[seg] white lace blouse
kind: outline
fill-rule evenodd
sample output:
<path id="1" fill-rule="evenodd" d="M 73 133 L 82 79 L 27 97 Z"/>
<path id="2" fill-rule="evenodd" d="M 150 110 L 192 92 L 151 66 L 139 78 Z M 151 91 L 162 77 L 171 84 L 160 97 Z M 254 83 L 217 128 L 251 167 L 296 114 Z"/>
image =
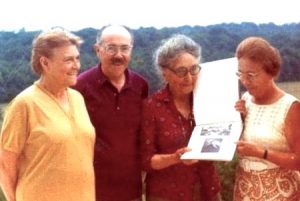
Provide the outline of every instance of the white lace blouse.
<path id="1" fill-rule="evenodd" d="M 252 102 L 250 93 L 246 92 L 243 96 L 243 98 L 246 102 L 247 115 L 245 119 L 244 130 L 242 138 L 246 141 L 265 147 L 267 149 L 282 151 L 289 151 L 290 149 L 286 138 L 284 132 L 284 123 L 288 112 L 293 102 L 297 100 L 295 97 L 289 94 L 286 94 L 274 103 L 267 105 L 259 105 Z M 245 159 L 256 161 L 260 161 L 272 167 L 277 166 L 269 162 L 260 158 L 250 157 L 245 157 Z"/>

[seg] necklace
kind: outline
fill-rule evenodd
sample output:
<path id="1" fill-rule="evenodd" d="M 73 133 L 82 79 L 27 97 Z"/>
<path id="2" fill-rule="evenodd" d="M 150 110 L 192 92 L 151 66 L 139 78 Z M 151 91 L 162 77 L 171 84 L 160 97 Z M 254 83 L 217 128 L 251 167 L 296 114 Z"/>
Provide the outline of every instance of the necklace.
<path id="1" fill-rule="evenodd" d="M 61 93 L 64 93 L 60 96 L 55 96 L 48 87 L 45 86 L 47 85 L 40 83 L 42 82 L 37 82 L 37 84 L 36 84 L 38 87 L 40 89 L 51 99 L 56 103 L 61 110 L 68 116 L 69 116 L 71 111 L 70 110 L 70 100 L 69 93 L 67 88 Z"/>

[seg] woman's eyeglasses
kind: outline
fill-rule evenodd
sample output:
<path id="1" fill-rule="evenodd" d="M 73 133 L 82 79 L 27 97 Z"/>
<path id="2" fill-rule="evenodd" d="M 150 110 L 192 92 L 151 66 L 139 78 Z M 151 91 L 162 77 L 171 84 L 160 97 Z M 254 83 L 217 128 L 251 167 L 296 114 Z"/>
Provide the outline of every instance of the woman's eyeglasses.
<path id="1" fill-rule="evenodd" d="M 242 78 L 249 80 L 249 81 L 253 81 L 259 74 L 259 72 L 253 73 L 255 72 L 249 72 L 245 73 L 238 71 L 237 73 L 236 71 L 236 76 L 240 79 L 244 79 Z"/>
<path id="2" fill-rule="evenodd" d="M 196 65 L 194 65 L 188 69 L 187 67 L 179 67 L 175 69 L 171 68 L 167 68 L 179 77 L 184 77 L 189 73 L 194 76 L 195 75 L 196 75 L 200 72 L 201 68 L 202 67 L 198 64 Z"/>

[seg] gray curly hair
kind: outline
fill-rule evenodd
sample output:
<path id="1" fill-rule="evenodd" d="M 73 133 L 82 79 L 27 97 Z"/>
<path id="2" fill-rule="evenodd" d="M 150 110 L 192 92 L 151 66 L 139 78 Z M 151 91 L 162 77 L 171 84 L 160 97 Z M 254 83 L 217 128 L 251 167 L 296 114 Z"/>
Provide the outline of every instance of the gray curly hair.
<path id="1" fill-rule="evenodd" d="M 162 69 L 170 67 L 171 62 L 181 54 L 184 53 L 188 53 L 194 56 L 200 63 L 201 55 L 201 46 L 198 44 L 193 40 L 185 35 L 181 34 L 176 34 L 165 40 L 163 40 L 161 46 L 159 46 L 154 55 L 154 63 L 159 73 Z"/>

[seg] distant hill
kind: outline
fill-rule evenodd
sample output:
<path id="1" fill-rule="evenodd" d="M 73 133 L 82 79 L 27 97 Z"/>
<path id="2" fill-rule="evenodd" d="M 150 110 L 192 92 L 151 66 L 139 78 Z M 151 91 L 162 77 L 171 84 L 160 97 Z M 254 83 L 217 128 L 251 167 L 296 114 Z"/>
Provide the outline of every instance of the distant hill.
<path id="1" fill-rule="evenodd" d="M 283 59 L 283 68 L 279 81 L 300 81 L 300 23 L 287 24 L 278 26 L 272 23 L 266 24 L 243 23 L 239 24 L 229 23 L 231 24 L 222 24 L 207 26 L 183 26 L 179 27 L 158 29 L 151 27 L 132 30 L 135 40 L 131 67 L 143 75 L 149 81 L 151 91 L 154 91 L 160 87 L 162 83 L 155 70 L 153 64 L 153 54 L 155 50 L 159 45 L 160 41 L 176 33 L 180 33 L 188 35 L 201 45 L 203 58 L 201 62 L 205 62 L 222 59 L 234 56 L 235 49 L 240 41 L 249 36 L 261 36 L 268 40 L 281 51 Z M 30 70 L 30 66 L 31 44 L 33 39 L 39 32 L 27 32 L 23 29 L 18 32 L 0 32 L 0 102 L 6 102 L 12 99 L 18 93 L 33 82 L 36 78 Z M 97 63 L 97 59 L 94 52 L 93 47 L 98 30 L 93 28 L 87 28 L 73 33 L 82 37 L 85 42 L 82 46 L 81 51 L 81 58 L 82 70 Z"/>

